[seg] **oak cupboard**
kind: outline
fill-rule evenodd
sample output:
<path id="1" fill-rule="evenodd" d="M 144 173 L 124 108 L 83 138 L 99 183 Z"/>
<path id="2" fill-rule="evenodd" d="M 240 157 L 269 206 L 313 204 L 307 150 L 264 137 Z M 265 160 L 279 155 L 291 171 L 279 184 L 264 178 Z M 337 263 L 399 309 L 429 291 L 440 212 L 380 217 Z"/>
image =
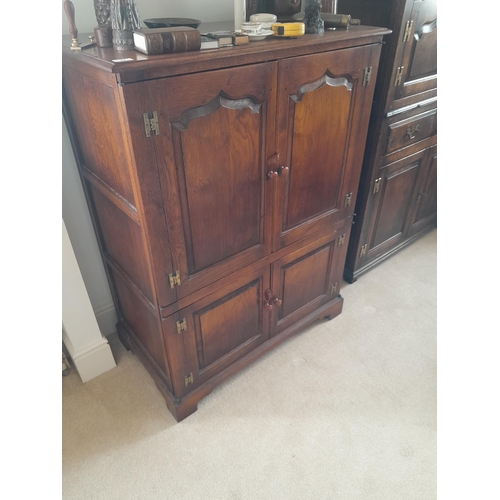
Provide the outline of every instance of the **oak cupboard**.
<path id="1" fill-rule="evenodd" d="M 118 331 L 122 342 L 136 354 L 152 376 L 178 422 L 196 410 L 198 400 L 210 393 L 213 387 L 314 320 L 341 314 L 343 299 L 339 293 L 350 234 L 382 40 L 390 31 L 384 28 L 358 27 L 348 31 L 305 36 L 299 39 L 270 39 L 240 47 L 147 57 L 139 52 L 120 52 L 94 47 L 78 52 L 69 49 L 70 39 L 63 44 L 63 81 L 65 110 L 82 178 L 119 315 Z"/>
<path id="2" fill-rule="evenodd" d="M 361 275 L 436 226 L 437 220 L 437 0 L 338 0 L 338 10 L 359 18 L 363 24 L 372 24 L 390 27 L 393 33 L 387 38 L 382 50 L 373 107 L 359 188 L 353 228 L 348 250 L 344 275 L 345 280 L 352 283 Z"/>

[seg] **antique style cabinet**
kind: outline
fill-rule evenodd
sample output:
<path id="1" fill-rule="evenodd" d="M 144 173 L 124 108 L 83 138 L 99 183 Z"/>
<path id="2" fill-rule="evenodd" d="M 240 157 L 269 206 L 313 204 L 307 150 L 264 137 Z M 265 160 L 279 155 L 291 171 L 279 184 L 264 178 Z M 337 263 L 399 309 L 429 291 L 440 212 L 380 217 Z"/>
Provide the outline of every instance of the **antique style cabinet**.
<path id="1" fill-rule="evenodd" d="M 239 47 L 149 57 L 138 52 L 120 52 L 95 47 L 76 52 L 63 46 L 63 73 L 66 113 L 83 181 L 119 315 L 118 331 L 122 342 L 136 354 L 152 376 L 177 421 L 195 412 L 199 399 L 210 393 L 213 387 L 314 320 L 340 314 L 343 300 L 339 292 L 346 257 L 383 35 L 391 32 L 384 28 L 358 27 L 348 31 L 305 36 L 298 39 L 272 39 Z"/>
<path id="2" fill-rule="evenodd" d="M 354 224 L 348 251 L 344 276 L 348 282 L 354 282 L 357 277 L 436 226 L 437 218 L 437 0 L 338 0 L 338 11 L 360 19 L 362 23 L 389 27 L 393 32 L 387 39 L 382 50 L 373 107 L 355 213 Z"/>

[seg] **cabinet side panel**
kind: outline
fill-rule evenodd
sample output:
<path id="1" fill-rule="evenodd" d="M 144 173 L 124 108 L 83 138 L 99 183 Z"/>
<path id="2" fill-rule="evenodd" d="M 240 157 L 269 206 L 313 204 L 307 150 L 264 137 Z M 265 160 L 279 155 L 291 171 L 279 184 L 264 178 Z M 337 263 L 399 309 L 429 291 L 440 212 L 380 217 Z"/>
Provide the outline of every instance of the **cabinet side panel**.
<path id="1" fill-rule="evenodd" d="M 140 225 L 119 209 L 97 190 L 90 186 L 90 191 L 96 211 L 97 219 L 101 234 L 105 256 L 112 259 L 119 267 L 133 282 L 148 299 L 154 305 L 153 293 L 149 276 L 149 270 L 142 240 L 142 231 Z"/>
<path id="2" fill-rule="evenodd" d="M 120 306 L 120 314 L 139 343 L 154 361 L 161 372 L 167 379 L 167 385 L 171 391 L 172 387 L 169 374 L 164 359 L 164 349 L 161 331 L 158 321 L 155 317 L 156 313 L 136 297 L 117 274 L 112 272 L 115 286 Z"/>
<path id="3" fill-rule="evenodd" d="M 137 207 L 129 172 L 129 163 L 123 145 L 126 141 L 119 125 L 119 111 L 116 105 L 115 89 L 74 70 L 63 67 L 64 83 L 73 124 L 78 138 L 83 165 L 89 170 L 112 191 L 116 193 L 134 207 Z"/>

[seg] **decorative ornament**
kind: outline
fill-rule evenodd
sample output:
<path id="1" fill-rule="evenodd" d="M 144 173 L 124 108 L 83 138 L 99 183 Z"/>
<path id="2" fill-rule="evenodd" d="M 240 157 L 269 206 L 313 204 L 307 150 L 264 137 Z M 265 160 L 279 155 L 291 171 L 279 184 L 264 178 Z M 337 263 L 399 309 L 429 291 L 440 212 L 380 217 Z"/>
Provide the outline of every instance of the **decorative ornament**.
<path id="1" fill-rule="evenodd" d="M 306 34 L 324 34 L 324 22 L 321 18 L 321 10 L 322 4 L 321 0 L 306 0 L 305 7 L 304 17 L 305 31 Z"/>
<path id="2" fill-rule="evenodd" d="M 111 25 L 111 0 L 93 0 L 95 13 L 97 22 L 99 27 Z"/>
<path id="3" fill-rule="evenodd" d="M 111 0 L 111 24 L 113 31 L 113 47 L 118 50 L 134 50 L 135 47 L 133 39 L 133 30 L 140 29 L 142 23 L 137 8 L 135 0 Z"/>
<path id="4" fill-rule="evenodd" d="M 96 44 L 100 47 L 111 47 L 113 44 L 111 22 L 111 0 L 93 0 L 96 19 L 98 24 L 94 29 Z"/>

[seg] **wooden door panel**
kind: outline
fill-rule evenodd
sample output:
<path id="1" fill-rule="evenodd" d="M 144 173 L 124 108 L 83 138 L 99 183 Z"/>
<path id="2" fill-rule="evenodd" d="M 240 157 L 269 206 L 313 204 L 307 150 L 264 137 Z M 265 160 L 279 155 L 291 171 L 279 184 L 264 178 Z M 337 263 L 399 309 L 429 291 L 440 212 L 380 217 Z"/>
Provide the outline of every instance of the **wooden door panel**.
<path id="1" fill-rule="evenodd" d="M 403 234 L 405 222 L 410 206 L 411 197 L 418 172 L 419 163 L 414 163 L 402 169 L 395 172 L 387 172 L 384 177 L 382 183 L 382 192 L 381 196 L 382 200 L 380 205 L 378 217 L 378 222 L 374 236 L 372 246 L 375 247 L 398 235 Z"/>
<path id="2" fill-rule="evenodd" d="M 274 152 L 274 129 L 276 64 L 271 63 L 170 78 L 148 83 L 149 92 L 158 114 L 160 135 L 154 137 L 157 152 L 164 200 L 169 215 L 167 219 L 175 269 L 180 271 L 181 285 L 176 292 L 180 298 L 269 254 L 271 250 L 272 198 L 272 186 L 267 183 L 267 160 Z"/>
<path id="3" fill-rule="evenodd" d="M 287 230 L 330 210 L 340 210 L 340 193 L 350 108 L 352 95 L 351 86 L 345 78 L 336 79 L 324 78 L 328 82 L 333 82 L 323 86 L 315 91 L 306 93 L 294 106 L 293 123 L 293 140 L 289 179 L 288 203 L 285 207 L 283 230 Z M 335 132 L 332 136 L 326 135 L 325 122 Z M 335 115 L 330 111 L 336 106 Z"/>
<path id="4" fill-rule="evenodd" d="M 396 89 L 395 99 L 401 99 L 435 88 L 437 73 L 437 0 L 415 0 L 410 18 L 411 28 L 409 39 L 405 43 L 401 65 L 403 69 L 401 84 Z"/>
<path id="5" fill-rule="evenodd" d="M 309 303 L 318 297 L 325 293 L 325 271 L 328 266 L 329 257 L 331 252 L 331 245 L 328 245 L 303 258 L 288 265 L 282 268 L 282 284 L 283 282 L 282 295 L 284 300 L 282 310 L 282 317 L 285 317 L 297 310 L 304 305 Z"/>
<path id="6" fill-rule="evenodd" d="M 408 236 L 412 236 L 436 223 L 437 215 L 437 146 L 432 146 L 428 151 L 423 170 L 422 181 L 418 189 L 416 205 L 412 225 L 408 232 Z"/>
<path id="7" fill-rule="evenodd" d="M 196 302 L 165 320 L 172 325 L 177 321 L 185 321 L 186 328 L 182 332 L 186 363 L 185 368 L 186 374 L 193 373 L 193 382 L 185 392 L 197 386 L 216 374 L 269 338 L 270 313 L 264 307 L 264 295 L 270 284 L 270 268 L 266 267 Z M 180 335 L 175 333 L 176 327 L 170 326 L 170 335 Z"/>
<path id="8" fill-rule="evenodd" d="M 274 296 L 282 302 L 273 306 L 273 335 L 278 333 L 327 302 L 338 296 L 351 224 L 350 220 L 346 226 L 297 251 L 291 253 L 273 264 L 271 289 Z"/>
<path id="9" fill-rule="evenodd" d="M 425 150 L 383 167 L 380 171 L 379 191 L 374 195 L 373 207 L 369 224 L 368 239 L 368 246 L 364 257 L 360 258 L 361 263 L 371 260 L 395 247 L 403 241 L 406 235 L 417 189 L 417 181 L 425 154 Z"/>
<path id="10" fill-rule="evenodd" d="M 374 85 L 362 86 L 364 67 L 372 67 L 372 77 L 376 76 L 379 46 L 366 46 L 352 49 L 295 58 L 280 62 L 278 68 L 278 121 L 277 148 L 280 155 L 281 175 L 275 178 L 276 189 L 273 246 L 276 250 L 327 227 L 352 214 L 359 178 Z M 350 204 L 346 202 L 346 196 L 350 196 Z"/>
<path id="11" fill-rule="evenodd" d="M 184 226 L 191 229 L 185 233 L 187 241 L 188 270 L 191 275 L 251 247 L 259 245 L 263 239 L 262 228 L 260 221 L 263 198 L 260 167 L 259 162 L 260 135 L 262 115 L 248 107 L 236 111 L 222 106 L 211 113 L 198 117 L 185 128 L 172 132 L 178 136 L 174 138 L 181 168 L 179 174 L 182 187 L 181 200 L 183 206 Z"/>
<path id="12" fill-rule="evenodd" d="M 431 153 L 429 175 L 423 191 L 419 193 L 420 201 L 421 203 L 417 212 L 416 222 L 433 215 L 437 212 L 437 155 L 436 148 L 432 148 Z"/>

